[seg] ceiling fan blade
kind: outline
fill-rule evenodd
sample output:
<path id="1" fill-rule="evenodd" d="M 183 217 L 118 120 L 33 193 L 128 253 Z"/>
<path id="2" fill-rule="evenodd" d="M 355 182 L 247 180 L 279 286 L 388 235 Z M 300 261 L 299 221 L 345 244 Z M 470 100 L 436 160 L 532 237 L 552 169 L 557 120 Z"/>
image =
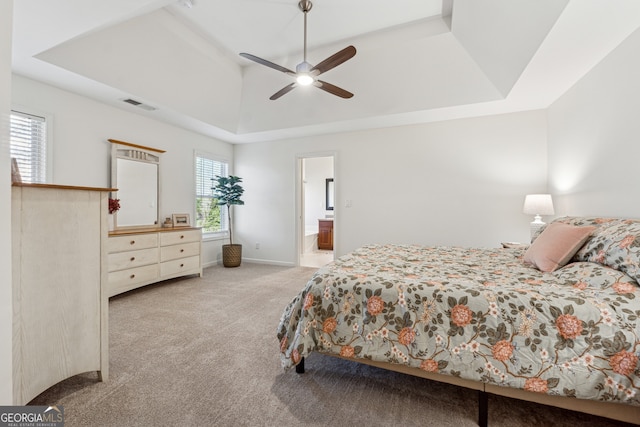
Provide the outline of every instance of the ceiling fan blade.
<path id="1" fill-rule="evenodd" d="M 330 70 L 343 63 L 351 58 L 356 55 L 356 50 L 354 46 L 349 46 L 329 57 L 312 68 L 310 72 L 319 71 L 318 75 Z"/>
<path id="2" fill-rule="evenodd" d="M 347 91 L 341 88 L 326 82 L 320 80 L 316 80 L 314 84 L 317 87 L 327 92 L 342 98 L 349 98 L 353 97 L 353 93 Z"/>
<path id="3" fill-rule="evenodd" d="M 268 99 L 273 100 L 275 100 L 279 98 L 294 89 L 297 85 L 298 84 L 294 82 L 286 86 L 277 92 Z"/>
<path id="4" fill-rule="evenodd" d="M 277 64 L 271 62 L 267 60 L 263 59 L 251 54 L 245 53 L 240 53 L 239 55 L 245 58 L 253 61 L 260 64 L 293 76 L 297 75 L 295 72 Z"/>

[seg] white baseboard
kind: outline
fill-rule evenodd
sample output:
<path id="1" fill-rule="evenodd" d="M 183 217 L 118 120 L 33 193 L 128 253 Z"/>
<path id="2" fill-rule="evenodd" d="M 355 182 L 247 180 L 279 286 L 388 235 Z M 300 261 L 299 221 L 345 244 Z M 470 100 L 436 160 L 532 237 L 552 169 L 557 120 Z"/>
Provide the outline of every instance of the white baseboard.
<path id="1" fill-rule="evenodd" d="M 243 262 L 260 264 L 280 266 L 287 267 L 296 267 L 295 263 L 286 262 L 270 260 L 259 259 L 247 258 L 242 258 Z M 217 259 L 216 261 L 212 261 L 205 263 L 201 266 L 204 268 L 222 265 L 222 259 L 218 263 Z"/>
<path id="2" fill-rule="evenodd" d="M 246 258 L 242 258 L 243 263 L 244 262 L 261 264 L 274 265 L 288 267 L 296 267 L 295 263 L 279 261 L 260 259 Z"/>
<path id="3" fill-rule="evenodd" d="M 203 263 L 202 266 L 204 268 L 215 266 L 219 264 L 218 263 L 217 261 L 209 261 L 211 262 Z"/>

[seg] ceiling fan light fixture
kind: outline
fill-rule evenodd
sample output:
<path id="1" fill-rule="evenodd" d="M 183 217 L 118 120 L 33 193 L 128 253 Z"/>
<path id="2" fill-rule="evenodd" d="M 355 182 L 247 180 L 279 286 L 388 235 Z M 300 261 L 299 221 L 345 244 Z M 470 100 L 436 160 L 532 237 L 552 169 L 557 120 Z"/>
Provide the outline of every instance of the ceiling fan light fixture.
<path id="1" fill-rule="evenodd" d="M 312 77 L 308 74 L 304 73 L 306 74 L 299 74 L 296 78 L 297 83 L 302 86 L 306 86 L 311 85 L 314 81 L 313 77 Z"/>

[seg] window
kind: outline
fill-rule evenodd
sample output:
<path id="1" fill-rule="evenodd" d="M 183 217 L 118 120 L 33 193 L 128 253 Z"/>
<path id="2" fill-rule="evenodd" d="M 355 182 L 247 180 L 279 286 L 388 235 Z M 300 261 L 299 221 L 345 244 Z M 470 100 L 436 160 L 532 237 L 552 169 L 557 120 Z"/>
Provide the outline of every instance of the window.
<path id="1" fill-rule="evenodd" d="M 223 161 L 217 160 L 205 154 L 200 153 L 196 153 L 196 226 L 202 227 L 203 233 L 210 233 L 223 232 L 228 230 L 227 218 L 225 214 L 226 207 L 217 206 L 213 193 L 212 187 L 214 186 L 213 178 L 217 176 L 228 176 L 228 164 Z"/>
<path id="2" fill-rule="evenodd" d="M 17 111 L 12 111 L 10 118 L 10 149 L 11 157 L 17 160 L 22 182 L 31 183 L 42 183 L 46 182 L 47 173 L 46 162 L 47 164 L 46 136 L 47 134 L 45 118 Z"/>

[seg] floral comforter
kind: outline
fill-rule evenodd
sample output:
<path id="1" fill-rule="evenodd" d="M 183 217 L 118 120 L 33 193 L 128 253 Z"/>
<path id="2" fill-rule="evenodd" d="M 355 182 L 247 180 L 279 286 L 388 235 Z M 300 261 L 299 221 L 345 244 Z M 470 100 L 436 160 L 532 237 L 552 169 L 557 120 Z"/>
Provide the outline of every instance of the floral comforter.
<path id="1" fill-rule="evenodd" d="M 338 354 L 344 357 L 402 364 L 433 372 L 509 387 L 556 395 L 640 405 L 640 288 L 635 280 L 620 271 L 592 262 L 575 262 L 552 273 L 543 273 L 522 263 L 523 249 L 475 249 L 448 247 L 428 247 L 389 244 L 365 246 L 318 270 L 303 289 L 284 310 L 278 330 L 283 365 L 288 368 L 313 351 Z"/>

